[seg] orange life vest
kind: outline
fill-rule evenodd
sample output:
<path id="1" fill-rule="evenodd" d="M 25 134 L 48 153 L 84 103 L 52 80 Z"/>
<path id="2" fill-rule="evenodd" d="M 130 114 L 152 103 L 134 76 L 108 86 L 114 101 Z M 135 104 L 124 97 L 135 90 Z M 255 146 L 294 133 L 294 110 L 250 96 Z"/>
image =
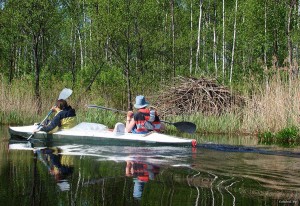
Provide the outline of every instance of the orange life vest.
<path id="1" fill-rule="evenodd" d="M 150 122 L 150 110 L 146 108 L 143 108 L 138 110 L 138 111 L 139 112 L 134 115 L 134 119 L 136 123 L 135 133 L 145 133 L 150 131 L 152 130 L 146 129 L 148 128 L 144 125 L 151 123 L 151 124 L 153 127 L 153 131 L 160 132 L 161 125 L 160 120 L 156 112 L 155 111 L 155 116 L 154 121 Z"/>

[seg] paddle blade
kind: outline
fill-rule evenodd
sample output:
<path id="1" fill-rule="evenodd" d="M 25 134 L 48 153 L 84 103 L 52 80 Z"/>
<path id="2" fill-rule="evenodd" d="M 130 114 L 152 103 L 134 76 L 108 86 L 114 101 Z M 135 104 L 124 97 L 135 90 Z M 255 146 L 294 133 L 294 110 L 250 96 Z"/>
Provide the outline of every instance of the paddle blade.
<path id="1" fill-rule="evenodd" d="M 194 133 L 196 130 L 196 125 L 194 123 L 188 122 L 176 122 L 172 124 L 176 127 L 176 128 L 182 132 L 190 133 Z"/>
<path id="2" fill-rule="evenodd" d="M 61 92 L 59 96 L 58 100 L 61 99 L 65 100 L 69 97 L 70 97 L 73 91 L 72 90 L 68 88 L 64 88 Z"/>

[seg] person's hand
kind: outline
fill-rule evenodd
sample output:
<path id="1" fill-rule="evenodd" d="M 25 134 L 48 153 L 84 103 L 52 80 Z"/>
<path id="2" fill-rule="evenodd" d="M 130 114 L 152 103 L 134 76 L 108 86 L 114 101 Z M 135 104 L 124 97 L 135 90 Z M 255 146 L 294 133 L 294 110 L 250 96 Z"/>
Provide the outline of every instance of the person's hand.
<path id="1" fill-rule="evenodd" d="M 35 129 L 34 128 L 33 133 L 39 132 L 41 130 L 39 129 Z"/>
<path id="2" fill-rule="evenodd" d="M 133 111 L 128 111 L 127 114 L 127 120 L 131 120 L 133 116 L 134 112 L 133 114 Z"/>
<path id="3" fill-rule="evenodd" d="M 51 109 L 52 112 L 56 112 L 57 106 L 55 104 Z"/>

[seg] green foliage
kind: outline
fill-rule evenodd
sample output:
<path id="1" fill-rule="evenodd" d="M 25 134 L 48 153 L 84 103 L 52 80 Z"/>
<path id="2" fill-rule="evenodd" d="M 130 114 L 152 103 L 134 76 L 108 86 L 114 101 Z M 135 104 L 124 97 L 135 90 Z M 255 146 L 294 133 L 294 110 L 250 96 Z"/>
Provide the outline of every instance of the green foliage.
<path id="1" fill-rule="evenodd" d="M 11 78 L 20 78 L 29 74 L 35 78 L 35 58 L 32 53 L 34 46 L 38 47 L 38 55 L 42 78 L 41 84 L 47 84 L 53 75 L 64 80 L 75 87 L 88 85 L 98 69 L 104 64 L 103 71 L 114 70 L 105 75 L 102 71 L 98 74 L 103 77 L 97 78 L 97 82 L 101 81 L 101 87 L 108 85 L 108 79 L 114 85 L 122 80 L 122 92 L 127 93 L 126 75 L 128 71 L 132 92 L 140 93 L 154 91 L 174 76 L 174 68 L 176 75 L 203 75 L 220 77 L 223 82 L 227 82 L 231 60 L 233 36 L 233 24 L 237 16 L 237 30 L 233 76 L 235 85 L 243 84 L 245 79 L 253 78 L 260 79 L 264 77 L 262 66 L 265 51 L 267 55 L 267 65 L 272 67 L 272 56 L 276 55 L 278 67 L 282 67 L 287 56 L 286 18 L 288 7 L 284 2 L 276 1 L 263 1 L 259 2 L 252 0 L 238 2 L 238 10 L 235 14 L 235 1 L 225 1 L 225 28 L 223 28 L 222 4 L 203 1 L 202 19 L 199 37 L 199 60 L 200 69 L 195 70 L 195 56 L 198 49 L 199 1 L 175 1 L 174 8 L 174 46 L 172 34 L 172 15 L 169 3 L 152 0 L 146 1 L 112 1 L 104 0 L 100 2 L 92 0 L 67 2 L 59 0 L 55 1 L 22 1 L 18 0 L 5 2 L 0 14 L 0 60 L 1 64 L 0 72 Z M 292 38 L 296 43 L 298 27 L 294 25 L 298 22 L 297 11 L 293 7 Z M 225 70 L 221 72 L 223 46 L 222 37 L 225 30 Z M 218 56 L 216 69 L 215 65 L 213 51 Z M 214 48 L 214 27 L 216 31 L 216 48 Z M 39 37 L 37 42 L 34 42 L 34 37 Z M 192 62 L 192 70 L 190 74 L 190 62 Z M 114 76 L 117 67 L 118 72 Z"/>
<path id="2" fill-rule="evenodd" d="M 269 131 L 261 133 L 258 134 L 258 138 L 261 143 L 272 143 L 274 138 L 275 138 L 273 133 Z"/>
<path id="3" fill-rule="evenodd" d="M 288 127 L 283 129 L 278 132 L 276 136 L 278 140 L 283 142 L 286 141 L 293 141 L 297 139 L 298 137 L 299 139 L 299 128 L 295 126 L 290 126 L 292 127 Z"/>
<path id="4" fill-rule="evenodd" d="M 114 112 L 103 110 L 94 109 L 90 109 L 85 113 L 78 113 L 81 115 L 77 115 L 77 121 L 80 122 L 93 122 L 103 124 L 109 127 L 110 128 L 114 128 L 114 125 L 118 122 L 124 122 L 125 120 L 125 119 L 124 115 L 121 115 Z"/>
<path id="5" fill-rule="evenodd" d="M 284 128 L 276 133 L 266 132 L 262 133 L 258 135 L 259 141 L 262 143 L 269 144 L 276 143 L 274 144 L 285 145 L 293 145 L 300 142 L 300 137 L 299 128 L 296 126 L 289 126 L 291 127 Z"/>

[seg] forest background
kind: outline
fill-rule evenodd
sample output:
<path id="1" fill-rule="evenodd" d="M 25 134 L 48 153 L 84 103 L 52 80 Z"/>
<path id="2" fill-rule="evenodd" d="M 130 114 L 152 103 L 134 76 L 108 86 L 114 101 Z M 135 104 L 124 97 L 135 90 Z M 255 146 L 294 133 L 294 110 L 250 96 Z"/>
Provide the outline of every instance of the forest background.
<path id="1" fill-rule="evenodd" d="M 97 121 L 111 126 L 123 117 L 87 109 L 86 104 L 96 104 L 126 110 L 131 107 L 135 95 L 143 94 L 147 97 L 161 92 L 179 76 L 200 78 L 201 77 L 214 78 L 221 85 L 227 86 L 232 92 L 241 94 L 245 99 L 243 107 L 220 114 L 207 114 L 201 113 L 171 118 L 188 120 L 196 123 L 199 131 L 225 133 L 244 133 L 277 132 L 283 129 L 298 130 L 299 120 L 299 80 L 300 0 L 242 0 L 205 0 L 82 0 L 0 0 L 0 99 L 0 123 L 5 124 L 28 124 L 36 121 L 44 116 L 60 91 L 65 87 L 71 88 L 74 92 L 69 101 L 77 111 L 79 121 Z M 152 103 L 156 100 L 148 99 Z"/>

